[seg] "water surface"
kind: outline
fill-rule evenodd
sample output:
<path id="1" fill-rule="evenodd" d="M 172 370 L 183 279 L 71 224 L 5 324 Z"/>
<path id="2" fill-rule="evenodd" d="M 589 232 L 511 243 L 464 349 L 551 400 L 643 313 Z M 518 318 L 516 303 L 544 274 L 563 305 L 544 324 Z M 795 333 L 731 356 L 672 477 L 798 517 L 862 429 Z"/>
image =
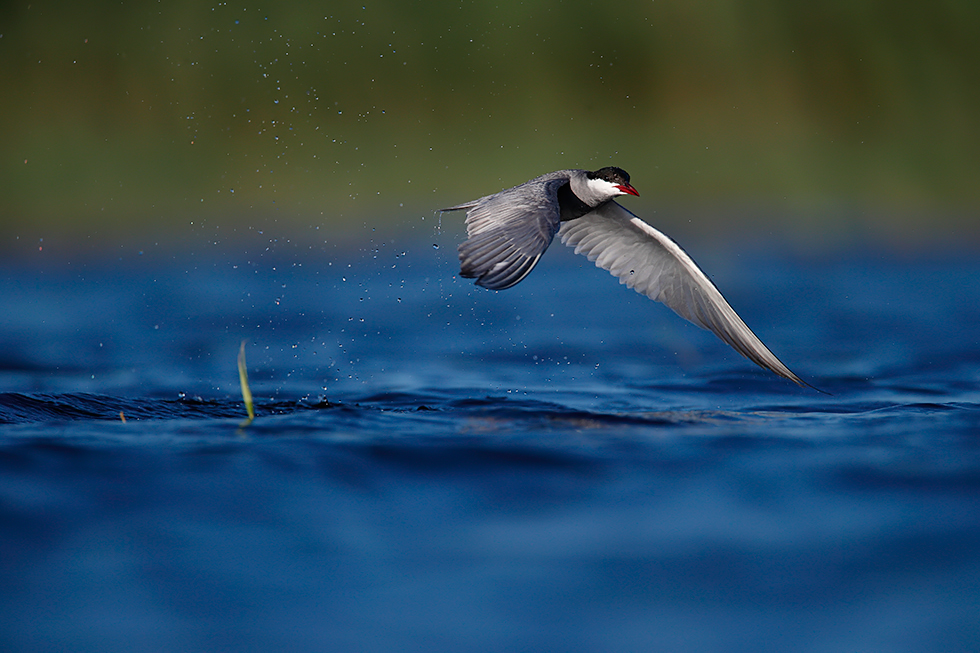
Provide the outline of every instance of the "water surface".
<path id="1" fill-rule="evenodd" d="M 715 251 L 697 257 L 750 326 L 791 369 L 831 395 L 819 394 L 763 372 L 713 338 L 559 247 L 517 288 L 494 294 L 457 278 L 451 238 L 395 239 L 348 250 L 220 249 L 151 257 L 130 250 L 96 260 L 8 264 L 0 274 L 0 585 L 0 649 L 15 651 L 329 650 L 566 651 L 974 651 L 980 644 L 980 265 L 975 258 L 852 254 L 818 259 Z M 258 419 L 245 427 L 234 360 L 244 338 Z"/>

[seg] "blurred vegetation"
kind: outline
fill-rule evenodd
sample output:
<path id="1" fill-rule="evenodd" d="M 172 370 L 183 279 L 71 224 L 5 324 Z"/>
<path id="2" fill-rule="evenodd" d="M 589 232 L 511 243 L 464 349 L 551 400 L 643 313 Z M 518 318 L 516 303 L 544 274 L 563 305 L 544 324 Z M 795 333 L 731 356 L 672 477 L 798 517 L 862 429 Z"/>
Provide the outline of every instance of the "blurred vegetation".
<path id="1" fill-rule="evenodd" d="M 660 205 L 767 207 L 775 215 L 795 215 L 802 231 L 845 227 L 847 220 L 868 220 L 876 230 L 912 233 L 937 229 L 974 233 L 980 193 L 980 4 L 973 0 L 903 3 L 863 0 L 796 2 L 785 0 L 656 0 L 511 2 L 378 0 L 321 3 L 79 2 L 53 1 L 0 3 L 0 154 L 0 246 L 61 234 L 62 239 L 97 233 L 123 239 L 154 231 L 179 233 L 196 220 L 235 232 L 272 219 L 284 230 L 392 224 L 565 167 L 619 165 L 629 170 L 643 197 L 633 205 L 650 210 Z"/>

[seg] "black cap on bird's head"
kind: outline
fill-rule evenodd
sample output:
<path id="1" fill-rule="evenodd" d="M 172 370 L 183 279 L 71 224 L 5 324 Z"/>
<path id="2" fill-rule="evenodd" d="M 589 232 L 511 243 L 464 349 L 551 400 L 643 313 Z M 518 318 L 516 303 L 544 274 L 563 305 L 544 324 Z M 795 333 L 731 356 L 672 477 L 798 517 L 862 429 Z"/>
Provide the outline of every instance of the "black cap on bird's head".
<path id="1" fill-rule="evenodd" d="M 587 172 L 588 179 L 601 179 L 612 184 L 625 194 L 640 196 L 636 190 L 630 183 L 630 175 L 623 169 L 613 166 L 607 166 L 595 171 Z"/>

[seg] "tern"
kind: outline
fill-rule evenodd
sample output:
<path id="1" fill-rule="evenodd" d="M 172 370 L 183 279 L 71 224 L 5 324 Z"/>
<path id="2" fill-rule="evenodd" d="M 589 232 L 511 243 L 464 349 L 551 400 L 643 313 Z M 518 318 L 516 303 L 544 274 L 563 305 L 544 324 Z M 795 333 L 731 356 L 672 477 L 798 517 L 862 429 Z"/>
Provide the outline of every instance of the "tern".
<path id="1" fill-rule="evenodd" d="M 613 200 L 622 195 L 639 196 L 626 171 L 612 166 L 593 171 L 570 169 L 546 174 L 511 188 L 441 210 L 466 212 L 467 240 L 458 247 L 462 278 L 474 278 L 477 286 L 500 291 L 514 286 L 529 274 L 557 234 L 564 243 L 636 291 L 665 305 L 692 323 L 710 331 L 755 364 L 797 384 L 813 388 L 784 365 L 748 327 L 706 275 L 678 244 Z"/>

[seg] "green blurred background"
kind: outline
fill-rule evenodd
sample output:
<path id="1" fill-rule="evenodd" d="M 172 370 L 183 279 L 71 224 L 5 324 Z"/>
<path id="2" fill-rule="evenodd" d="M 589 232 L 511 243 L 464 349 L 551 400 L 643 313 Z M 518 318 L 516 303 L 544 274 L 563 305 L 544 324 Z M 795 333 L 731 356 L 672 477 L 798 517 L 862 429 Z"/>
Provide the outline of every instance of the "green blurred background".
<path id="1" fill-rule="evenodd" d="M 977 240 L 980 187 L 980 2 L 970 0 L 905 3 L 840 0 L 809 2 L 770 0 L 657 0 L 508 2 L 372 0 L 365 2 L 202 3 L 189 1 L 77 2 L 45 1 L 0 3 L 0 186 L 0 251 L 49 244 L 133 242 L 152 237 L 215 237 L 261 229 L 315 240 L 433 220 L 434 209 L 501 189 L 557 168 L 618 165 L 629 170 L 642 196 L 629 206 L 656 225 L 697 215 L 697 230 L 726 234 L 749 228 L 807 239 L 882 239 L 910 244 L 927 235 L 960 243 Z"/>

